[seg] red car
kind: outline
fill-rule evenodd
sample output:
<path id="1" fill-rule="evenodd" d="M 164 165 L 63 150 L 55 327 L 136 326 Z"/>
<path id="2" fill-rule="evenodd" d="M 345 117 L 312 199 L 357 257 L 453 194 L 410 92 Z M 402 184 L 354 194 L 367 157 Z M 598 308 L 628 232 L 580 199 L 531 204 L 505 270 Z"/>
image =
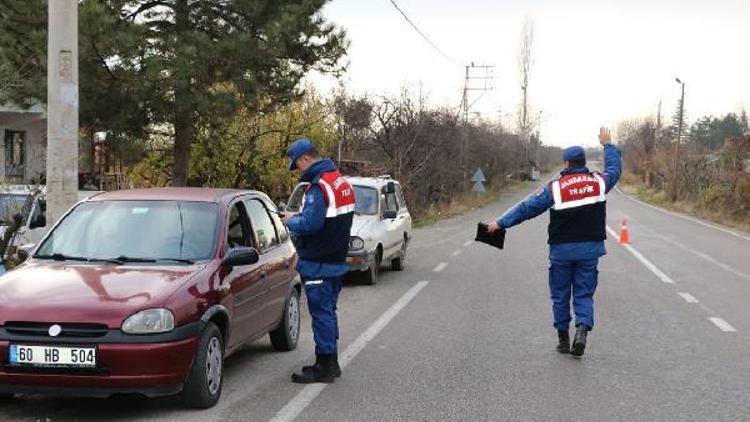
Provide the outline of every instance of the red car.
<path id="1" fill-rule="evenodd" d="M 0 279 L 0 395 L 9 396 L 17 393 L 89 396 L 103 397 L 118 393 L 139 393 L 150 397 L 181 394 L 189 406 L 203 408 L 213 406 L 220 398 L 223 376 L 223 359 L 241 346 L 268 334 L 275 349 L 285 351 L 295 349 L 299 334 L 300 279 L 295 270 L 297 254 L 271 200 L 261 192 L 249 191 L 168 188 L 104 193 L 75 205 L 46 236 L 26 262 Z"/>

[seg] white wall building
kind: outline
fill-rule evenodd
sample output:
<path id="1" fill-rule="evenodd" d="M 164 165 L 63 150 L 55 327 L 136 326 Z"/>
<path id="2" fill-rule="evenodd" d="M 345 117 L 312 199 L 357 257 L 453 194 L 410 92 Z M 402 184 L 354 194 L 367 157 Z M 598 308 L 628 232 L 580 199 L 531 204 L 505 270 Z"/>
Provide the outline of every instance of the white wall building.
<path id="1" fill-rule="evenodd" d="M 0 178 L 8 184 L 26 184 L 38 182 L 46 170 L 46 114 L 43 106 L 36 105 L 26 110 L 11 104 L 0 104 L 0 152 Z"/>

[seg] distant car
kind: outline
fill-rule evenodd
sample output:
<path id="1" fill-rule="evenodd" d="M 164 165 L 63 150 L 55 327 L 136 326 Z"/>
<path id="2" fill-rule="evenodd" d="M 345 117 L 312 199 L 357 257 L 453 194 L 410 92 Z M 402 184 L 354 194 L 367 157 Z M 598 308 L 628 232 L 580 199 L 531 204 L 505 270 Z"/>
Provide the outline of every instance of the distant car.
<path id="1" fill-rule="evenodd" d="M 0 188 L 0 237 L 4 234 L 13 215 L 17 213 L 21 214 L 23 218 L 23 224 L 12 240 L 11 248 L 15 248 L 30 244 L 38 244 L 48 230 L 46 218 L 46 189 L 43 185 L 39 187 L 22 185 L 13 185 Z M 84 200 L 102 192 L 98 191 L 78 191 L 78 200 Z"/>
<path id="2" fill-rule="evenodd" d="M 218 402 L 222 388 L 225 356 L 268 333 L 276 350 L 293 350 L 298 343 L 300 281 L 295 269 L 297 254 L 270 198 L 260 192 L 188 188 L 121 191 L 101 194 L 75 205 L 48 234 L 25 262 L 0 278 L 0 394 L 11 395 L 15 393 L 94 396 L 100 397 L 118 393 L 138 393 L 153 397 L 182 393 L 187 406 L 208 408 Z"/>
<path id="3" fill-rule="evenodd" d="M 350 245 L 347 260 L 351 271 L 360 272 L 365 284 L 376 284 L 382 263 L 388 263 L 392 270 L 399 271 L 404 270 L 407 250 L 412 234 L 412 219 L 404 198 L 400 183 L 387 176 L 379 177 L 345 177 L 354 189 L 356 198 L 354 219 L 351 231 Z M 287 207 L 290 211 L 296 211 L 300 208 L 307 184 L 303 183 L 297 186 L 290 197 Z"/>

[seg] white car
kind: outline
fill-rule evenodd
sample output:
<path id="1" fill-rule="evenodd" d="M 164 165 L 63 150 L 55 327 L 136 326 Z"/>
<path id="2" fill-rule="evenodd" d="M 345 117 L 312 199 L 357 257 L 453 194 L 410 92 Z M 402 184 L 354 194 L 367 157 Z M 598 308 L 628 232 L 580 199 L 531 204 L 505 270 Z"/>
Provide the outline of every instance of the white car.
<path id="1" fill-rule="evenodd" d="M 21 214 L 24 220 L 22 225 L 11 240 L 11 248 L 17 248 L 38 243 L 44 236 L 49 228 L 46 219 L 46 187 L 42 186 L 10 185 L 12 186 L 0 187 L 0 236 L 4 235 L 10 221 L 14 214 Z M 99 191 L 78 191 L 78 200 L 83 200 L 99 193 Z"/>
<path id="2" fill-rule="evenodd" d="M 354 220 L 352 226 L 349 250 L 347 260 L 351 271 L 360 273 L 365 284 L 376 284 L 380 268 L 383 263 L 388 263 L 392 270 L 399 271 L 404 269 L 407 249 L 412 233 L 412 218 L 409 212 L 399 183 L 388 176 L 378 177 L 344 177 L 354 189 L 356 199 Z M 299 210 L 307 183 L 301 183 L 294 190 L 286 207 L 290 212 Z"/>

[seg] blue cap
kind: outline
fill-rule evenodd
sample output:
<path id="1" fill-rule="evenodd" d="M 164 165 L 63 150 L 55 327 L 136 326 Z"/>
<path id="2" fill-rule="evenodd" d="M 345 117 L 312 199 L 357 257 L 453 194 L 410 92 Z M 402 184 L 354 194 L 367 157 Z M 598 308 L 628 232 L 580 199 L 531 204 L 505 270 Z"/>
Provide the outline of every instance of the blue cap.
<path id="1" fill-rule="evenodd" d="M 585 164 L 586 159 L 585 154 L 585 150 L 580 146 L 574 146 L 566 148 L 563 152 L 563 161 L 584 162 Z"/>
<path id="2" fill-rule="evenodd" d="M 310 139 L 302 138 L 295 141 L 290 147 L 287 154 L 290 159 L 290 163 L 289 170 L 297 170 L 296 160 L 300 158 L 303 155 L 316 149 L 314 143 Z"/>

